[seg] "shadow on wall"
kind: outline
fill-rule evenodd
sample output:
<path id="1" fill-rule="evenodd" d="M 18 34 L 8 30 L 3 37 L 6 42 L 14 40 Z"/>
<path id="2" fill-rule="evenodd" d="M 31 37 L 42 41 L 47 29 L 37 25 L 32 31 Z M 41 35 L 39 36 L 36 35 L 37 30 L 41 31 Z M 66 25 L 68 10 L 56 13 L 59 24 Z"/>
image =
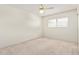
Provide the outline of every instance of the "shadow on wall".
<path id="1" fill-rule="evenodd" d="M 40 17 L 37 16 L 33 14 L 19 9 L 11 7 L 12 6 L 6 5 L 0 5 L 0 48 L 10 45 L 18 43 L 23 41 L 30 40 L 28 39 L 39 37 L 41 34 L 41 30 L 40 21 L 41 23 Z"/>

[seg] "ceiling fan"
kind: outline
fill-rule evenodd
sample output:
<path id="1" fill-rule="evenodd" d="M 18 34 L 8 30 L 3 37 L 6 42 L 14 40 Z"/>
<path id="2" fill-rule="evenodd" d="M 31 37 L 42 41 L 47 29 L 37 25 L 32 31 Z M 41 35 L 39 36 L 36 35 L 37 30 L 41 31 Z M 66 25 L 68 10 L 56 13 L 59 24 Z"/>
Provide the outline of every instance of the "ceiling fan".
<path id="1" fill-rule="evenodd" d="M 40 8 L 40 13 L 44 13 L 45 11 L 45 10 L 49 9 L 53 9 L 55 7 L 47 7 L 47 5 L 45 4 L 41 4 L 39 10 Z"/>

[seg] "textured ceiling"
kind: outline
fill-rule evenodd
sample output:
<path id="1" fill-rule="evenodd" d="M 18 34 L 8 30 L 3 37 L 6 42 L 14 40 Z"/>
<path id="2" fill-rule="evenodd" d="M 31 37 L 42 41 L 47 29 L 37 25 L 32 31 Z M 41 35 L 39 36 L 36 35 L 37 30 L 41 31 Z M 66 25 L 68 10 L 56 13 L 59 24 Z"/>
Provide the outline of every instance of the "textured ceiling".
<path id="1" fill-rule="evenodd" d="M 21 9 L 25 10 L 32 13 L 36 14 L 40 16 L 44 16 L 49 15 L 56 13 L 62 12 L 68 10 L 74 9 L 77 8 L 78 5 L 76 4 L 47 4 L 48 9 L 50 7 L 55 7 L 53 9 L 49 9 L 45 10 L 44 14 L 40 14 L 39 9 L 40 5 L 38 4 L 13 4 L 15 5 L 10 5 L 10 6 Z"/>

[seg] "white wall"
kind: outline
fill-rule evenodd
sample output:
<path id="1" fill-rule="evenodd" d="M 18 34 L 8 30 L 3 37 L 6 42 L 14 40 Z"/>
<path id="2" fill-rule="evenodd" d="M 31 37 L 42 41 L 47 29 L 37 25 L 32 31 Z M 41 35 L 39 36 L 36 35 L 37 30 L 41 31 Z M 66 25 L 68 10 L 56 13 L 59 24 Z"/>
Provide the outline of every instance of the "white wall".
<path id="1" fill-rule="evenodd" d="M 40 17 L 37 16 L 33 14 L 28 12 L 27 10 L 27 12 L 23 10 L 20 10 L 16 8 L 10 7 L 12 6 L 4 5 L 0 5 L 0 48 L 5 47 L 9 45 L 10 45 L 22 42 L 28 40 L 36 38 L 41 36 L 41 21 Z"/>
<path id="2" fill-rule="evenodd" d="M 78 45 L 79 43 L 79 4 L 77 9 L 78 15 Z"/>
<path id="3" fill-rule="evenodd" d="M 77 17 L 77 10 L 75 8 L 74 10 L 68 11 L 61 13 L 56 14 L 49 16 L 43 17 L 43 24 L 44 22 L 43 26 L 44 27 L 43 30 L 44 28 L 43 32 L 44 31 L 43 35 L 50 38 L 61 40 L 70 41 L 77 42 L 77 20 L 78 22 Z M 68 27 L 66 28 L 48 28 L 47 25 L 47 21 L 50 19 L 62 17 L 66 17 L 66 15 L 69 19 L 68 23 Z"/>

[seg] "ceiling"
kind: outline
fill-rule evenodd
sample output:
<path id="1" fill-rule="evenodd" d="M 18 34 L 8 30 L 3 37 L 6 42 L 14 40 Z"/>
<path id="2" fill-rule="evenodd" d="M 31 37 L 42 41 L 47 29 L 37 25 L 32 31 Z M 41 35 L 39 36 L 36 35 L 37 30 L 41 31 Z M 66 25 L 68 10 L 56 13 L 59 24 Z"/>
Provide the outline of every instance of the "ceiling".
<path id="1" fill-rule="evenodd" d="M 40 4 L 15 4 L 13 5 L 9 5 L 13 7 L 14 7 L 25 10 L 26 11 L 36 14 L 40 16 L 44 16 L 53 14 L 61 12 L 68 10 L 74 9 L 77 8 L 78 5 L 76 4 L 47 4 L 48 9 L 50 7 L 55 7 L 53 9 L 49 9 L 45 10 L 46 11 L 42 14 L 40 14 L 39 10 Z"/>

